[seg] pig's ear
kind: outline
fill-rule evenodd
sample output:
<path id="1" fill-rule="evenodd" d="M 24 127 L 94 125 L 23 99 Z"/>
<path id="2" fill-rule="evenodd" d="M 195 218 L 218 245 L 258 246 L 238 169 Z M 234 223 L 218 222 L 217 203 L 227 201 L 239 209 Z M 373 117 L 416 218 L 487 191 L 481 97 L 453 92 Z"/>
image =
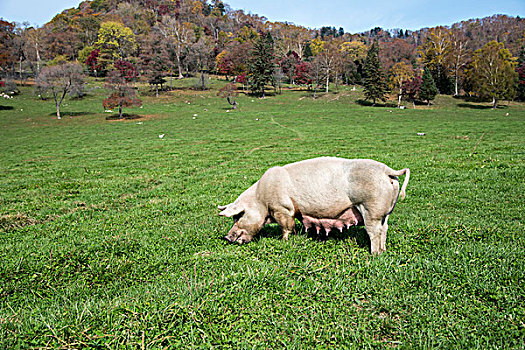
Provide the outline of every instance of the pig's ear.
<path id="1" fill-rule="evenodd" d="M 219 214 L 220 216 L 231 217 L 232 217 L 239 214 L 244 211 L 244 209 L 232 203 L 226 206 L 219 206 L 218 209 L 221 210 L 222 210 Z"/>

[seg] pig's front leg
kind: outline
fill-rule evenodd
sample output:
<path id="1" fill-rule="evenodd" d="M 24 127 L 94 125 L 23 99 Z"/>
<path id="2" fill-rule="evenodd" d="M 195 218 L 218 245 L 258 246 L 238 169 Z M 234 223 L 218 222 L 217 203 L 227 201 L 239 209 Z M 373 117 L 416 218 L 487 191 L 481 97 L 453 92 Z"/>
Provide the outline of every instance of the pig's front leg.
<path id="1" fill-rule="evenodd" d="M 289 236 L 290 233 L 293 232 L 294 226 L 295 226 L 295 222 L 294 218 L 290 214 L 281 212 L 275 212 L 273 216 L 276 221 L 279 225 L 283 233 L 283 240 L 288 240 Z"/>

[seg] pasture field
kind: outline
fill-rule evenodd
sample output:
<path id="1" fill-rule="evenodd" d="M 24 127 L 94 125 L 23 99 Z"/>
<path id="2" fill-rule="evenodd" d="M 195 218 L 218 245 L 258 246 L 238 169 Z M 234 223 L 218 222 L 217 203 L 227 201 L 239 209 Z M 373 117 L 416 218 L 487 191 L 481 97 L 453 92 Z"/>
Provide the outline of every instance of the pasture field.
<path id="1" fill-rule="evenodd" d="M 215 95 L 221 82 L 212 81 L 212 90 L 204 92 L 181 88 L 157 97 L 144 96 L 144 107 L 124 111 L 141 117 L 122 121 L 108 120 L 102 108 L 103 90 L 94 88 L 84 99 L 64 101 L 62 121 L 55 119 L 53 101 L 38 101 L 28 88 L 13 99 L 0 102 L 0 348 L 139 348 L 143 349 L 212 348 L 308 349 L 313 348 L 523 348 L 525 341 L 525 105 L 513 104 L 496 110 L 441 95 L 432 108 L 404 109 L 365 106 L 355 103 L 362 94 L 348 89 L 323 95 L 314 101 L 306 91 L 289 91 L 264 99 L 241 95 L 237 111 Z M 370 256 L 367 234 L 361 226 L 323 240 L 302 233 L 300 224 L 288 242 L 282 241 L 277 226 L 267 226 L 252 243 L 240 246 L 221 240 L 231 226 L 231 220 L 218 217 L 217 205 L 230 203 L 270 167 L 319 156 L 377 159 L 395 169 L 409 167 L 412 173 L 405 200 L 398 203 L 390 219 L 386 254 Z"/>

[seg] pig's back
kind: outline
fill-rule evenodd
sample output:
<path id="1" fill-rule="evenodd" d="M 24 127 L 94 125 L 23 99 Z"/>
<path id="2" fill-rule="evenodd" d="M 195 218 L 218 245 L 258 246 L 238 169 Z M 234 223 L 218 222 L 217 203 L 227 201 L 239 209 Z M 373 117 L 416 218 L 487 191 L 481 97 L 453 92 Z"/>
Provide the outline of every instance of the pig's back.
<path id="1" fill-rule="evenodd" d="M 384 182 L 386 178 L 384 174 L 385 165 L 376 161 L 365 159 L 349 159 L 330 157 L 322 157 L 301 161 L 283 166 L 289 175 L 292 186 L 289 194 L 299 211 L 304 215 L 309 215 L 320 218 L 331 218 L 336 217 L 342 212 L 353 206 L 368 200 L 370 196 L 377 196 L 378 183 Z"/>

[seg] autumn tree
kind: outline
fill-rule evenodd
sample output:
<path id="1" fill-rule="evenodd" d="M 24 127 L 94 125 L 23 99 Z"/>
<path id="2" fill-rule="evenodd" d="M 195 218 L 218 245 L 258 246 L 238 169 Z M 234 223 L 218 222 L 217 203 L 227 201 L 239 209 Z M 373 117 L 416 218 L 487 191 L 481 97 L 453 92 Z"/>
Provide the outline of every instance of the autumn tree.
<path id="1" fill-rule="evenodd" d="M 509 50 L 504 48 L 504 44 L 492 41 L 474 52 L 473 59 L 469 71 L 469 78 L 473 86 L 473 90 L 479 97 L 492 99 L 493 109 L 497 108 L 499 100 L 504 99 L 512 99 L 515 94 L 514 84 L 517 77 L 515 70 L 516 61 L 514 57 L 510 54 Z"/>
<path id="2" fill-rule="evenodd" d="M 364 92 L 367 99 L 372 100 L 374 107 L 377 100 L 386 101 L 386 95 L 388 91 L 388 86 L 378 57 L 379 51 L 378 45 L 374 42 L 368 51 L 364 65 Z"/>
<path id="3" fill-rule="evenodd" d="M 468 63 L 468 61 L 471 55 L 471 52 L 468 48 L 468 42 L 467 38 L 463 32 L 456 28 L 451 30 L 450 35 L 451 48 L 450 51 L 450 62 L 454 77 L 454 96 L 459 96 L 459 81 L 460 77 Z"/>
<path id="4" fill-rule="evenodd" d="M 44 59 L 49 60 L 59 56 L 65 56 L 69 60 L 75 60 L 78 50 L 82 45 L 78 36 L 78 33 L 67 25 L 57 29 L 52 23 L 48 23 L 42 28 L 43 34 L 43 53 Z"/>
<path id="5" fill-rule="evenodd" d="M 237 75 L 234 82 L 242 84 L 243 90 L 244 92 L 245 88 L 246 83 L 247 85 L 248 80 L 246 74 L 242 73 L 242 74 Z"/>
<path id="6" fill-rule="evenodd" d="M 305 49 L 306 43 L 311 39 L 312 35 L 311 31 L 309 29 L 289 23 L 280 23 L 281 36 L 281 40 L 277 41 L 276 45 L 281 54 L 287 54 L 292 51 L 298 54 L 299 60 L 303 60 L 303 53 Z"/>
<path id="7" fill-rule="evenodd" d="M 322 50 L 318 54 L 323 71 L 324 70 L 323 74 L 325 81 L 325 91 L 327 94 L 329 90 L 330 78 L 333 77 L 337 81 L 337 67 L 340 66 L 341 60 L 341 53 L 339 50 L 339 45 L 333 40 L 324 44 Z"/>
<path id="8" fill-rule="evenodd" d="M 200 72 L 200 87 L 203 91 L 206 89 L 205 72 L 206 71 L 212 68 L 214 60 L 212 56 L 213 52 L 213 44 L 209 37 L 202 36 L 198 41 L 190 46 L 188 55 L 189 57 L 189 61 L 193 62 L 193 66 L 194 70 Z"/>
<path id="9" fill-rule="evenodd" d="M 14 64 L 16 61 L 16 56 L 13 49 L 13 42 L 15 35 L 15 24 L 0 19 L 0 73 L 5 76 L 8 72 L 13 71 Z"/>
<path id="10" fill-rule="evenodd" d="M 122 60 L 117 60 L 114 64 L 114 70 L 110 71 L 107 77 L 105 86 L 108 90 L 112 91 L 109 97 L 103 100 L 103 105 L 105 109 L 111 109 L 119 107 L 119 118 L 122 119 L 123 117 L 122 111 L 124 107 L 142 106 L 142 101 L 136 96 L 136 92 L 132 84 L 133 81 L 137 78 L 138 74 L 135 67 L 129 62 Z"/>
<path id="11" fill-rule="evenodd" d="M 264 99 L 265 95 L 265 84 L 272 82 L 274 71 L 274 67 L 273 40 L 271 35 L 268 31 L 267 35 L 263 35 L 255 42 L 254 47 L 251 53 L 251 57 L 248 66 L 248 83 L 253 93 L 260 94 Z"/>
<path id="12" fill-rule="evenodd" d="M 166 81 L 164 77 L 173 67 L 169 48 L 167 43 L 163 36 L 157 33 L 152 33 L 147 36 L 139 36 L 143 39 L 139 41 L 140 50 L 139 51 L 139 65 L 142 75 L 146 76 L 149 80 L 150 85 L 155 86 L 155 94 L 157 98 L 159 94 L 159 85 L 162 90 L 162 86 Z"/>
<path id="13" fill-rule="evenodd" d="M 216 62 L 216 70 L 218 74 L 221 74 L 226 75 L 226 80 L 229 80 L 229 76 L 234 74 L 233 73 L 233 63 L 229 56 L 230 52 L 226 50 L 222 50 L 215 58 Z"/>
<path id="14" fill-rule="evenodd" d="M 313 87 L 313 99 L 315 100 L 317 97 L 317 92 L 320 85 L 324 78 L 325 69 L 323 69 L 321 58 L 318 54 L 309 62 L 309 68 L 308 72 L 309 74 L 308 79 L 311 83 Z"/>
<path id="15" fill-rule="evenodd" d="M 430 101 L 434 99 L 438 92 L 438 91 L 431 73 L 429 69 L 425 67 L 421 82 L 421 85 L 419 89 L 419 98 L 424 101 L 426 100 L 428 105 L 430 106 Z"/>
<path id="16" fill-rule="evenodd" d="M 391 87 L 390 85 L 392 91 L 397 91 L 398 103 L 397 107 L 400 107 L 403 94 L 403 84 L 404 82 L 413 78 L 415 74 L 413 68 L 409 65 L 404 62 L 395 63 L 390 70 L 390 81 Z"/>
<path id="17" fill-rule="evenodd" d="M 33 70 L 34 76 L 38 76 L 40 72 L 42 64 L 42 53 L 44 41 L 44 30 L 40 28 L 35 28 L 31 27 L 24 30 L 24 49 L 25 55 L 28 59 Z M 36 62 L 36 67 L 35 69 L 32 62 Z"/>
<path id="18" fill-rule="evenodd" d="M 402 83 L 402 95 L 408 100 L 412 102 L 413 106 L 414 110 L 415 108 L 415 102 L 418 97 L 418 96 L 420 89 L 422 80 L 420 76 L 415 76 L 410 79 L 406 80 Z"/>
<path id="19" fill-rule="evenodd" d="M 367 53 L 367 47 L 362 41 L 355 41 L 344 42 L 341 44 L 340 49 L 342 56 L 343 73 L 346 78 L 347 82 L 350 81 L 354 84 L 361 84 L 363 69 L 364 61 L 366 57 Z"/>
<path id="20" fill-rule="evenodd" d="M 381 42 L 380 45 L 381 56 L 380 58 L 382 66 L 386 71 L 390 70 L 393 65 L 397 63 L 403 62 L 407 64 L 410 64 L 415 61 L 416 50 L 415 46 L 402 39 L 395 38 L 391 41 L 385 42 Z"/>
<path id="21" fill-rule="evenodd" d="M 419 49 L 421 56 L 422 63 L 429 68 L 440 93 L 447 94 L 451 92 L 451 85 L 449 75 L 451 69 L 452 59 L 451 53 L 453 49 L 450 30 L 444 27 L 440 26 L 435 28 L 430 29 L 423 44 Z"/>
<path id="22" fill-rule="evenodd" d="M 296 83 L 302 85 L 308 85 L 312 84 L 311 73 L 311 62 L 301 61 L 296 64 L 294 71 L 294 76 L 293 78 Z"/>
<path id="23" fill-rule="evenodd" d="M 230 84 L 227 84 L 218 91 L 217 96 L 218 96 L 222 98 L 226 98 L 226 99 L 230 105 L 232 105 L 233 109 L 237 109 L 237 103 L 235 99 L 238 94 L 237 88 L 236 84 L 232 83 L 228 83 Z"/>
<path id="24" fill-rule="evenodd" d="M 158 31 L 173 45 L 178 73 L 178 78 L 183 78 L 182 67 L 182 61 L 183 57 L 195 39 L 194 25 L 188 22 L 184 22 L 176 18 L 167 16 L 163 16 L 161 21 L 157 26 Z"/>
<path id="25" fill-rule="evenodd" d="M 24 50 L 25 42 L 26 38 L 24 37 L 24 33 L 27 28 L 28 23 L 26 22 L 22 24 L 16 23 L 15 28 L 15 36 L 13 37 L 11 49 L 18 62 L 17 61 L 19 75 L 19 79 L 22 80 L 25 78 L 23 74 L 23 64 L 27 59 L 26 53 Z"/>
<path id="26" fill-rule="evenodd" d="M 130 28 L 119 22 L 109 21 L 101 24 L 98 34 L 98 38 L 94 46 L 100 50 L 98 61 L 102 68 L 106 70 L 108 66 L 117 60 L 123 59 L 129 56 L 135 48 L 136 44 L 135 35 Z"/>
<path id="27" fill-rule="evenodd" d="M 89 69 L 97 78 L 99 73 L 104 73 L 103 68 L 102 70 L 102 65 L 99 60 L 100 50 L 98 49 L 94 49 L 96 50 L 92 50 L 86 59 L 84 63 L 88 66 Z"/>
<path id="28" fill-rule="evenodd" d="M 65 63 L 60 65 L 51 66 L 43 68 L 36 80 L 36 85 L 41 94 L 50 93 L 53 97 L 55 102 L 57 119 L 61 119 L 60 111 L 60 107 L 67 93 L 81 93 L 84 86 L 84 77 L 81 65 L 76 63 Z"/>
<path id="29" fill-rule="evenodd" d="M 323 51 L 325 46 L 326 42 L 324 41 L 320 38 L 316 38 L 312 40 L 309 45 L 311 52 L 311 53 L 313 56 L 317 56 L 319 53 Z"/>
<path id="30" fill-rule="evenodd" d="M 83 64 L 88 68 L 91 68 L 87 64 L 86 62 L 91 53 L 94 49 L 94 47 L 88 45 L 78 51 L 77 58 L 78 62 L 82 63 Z"/>
<path id="31" fill-rule="evenodd" d="M 289 51 L 279 62 L 279 66 L 281 67 L 283 74 L 285 74 L 288 79 L 289 83 L 294 84 L 294 73 L 296 65 L 299 63 L 300 59 L 298 54 L 294 51 Z"/>
<path id="32" fill-rule="evenodd" d="M 218 54 L 216 58 L 217 72 L 226 75 L 226 77 L 231 76 L 236 76 L 247 73 L 247 68 L 250 57 L 250 53 L 253 48 L 253 43 L 249 42 L 244 42 L 232 41 L 222 52 Z"/>

